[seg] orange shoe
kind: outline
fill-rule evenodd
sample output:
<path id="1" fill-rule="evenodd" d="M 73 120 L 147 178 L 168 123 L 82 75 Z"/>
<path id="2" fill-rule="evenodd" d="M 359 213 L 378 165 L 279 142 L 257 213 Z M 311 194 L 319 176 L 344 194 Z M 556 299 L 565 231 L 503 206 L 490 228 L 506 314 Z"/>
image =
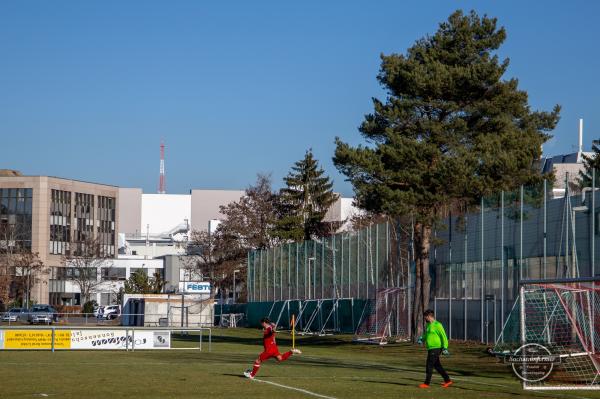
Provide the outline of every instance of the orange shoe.
<path id="1" fill-rule="evenodd" d="M 440 385 L 444 388 L 446 388 L 451 387 L 449 386 L 453 384 L 453 381 L 448 381 L 443 383 Z"/>
<path id="2" fill-rule="evenodd" d="M 420 383 L 419 388 L 429 388 L 429 385 L 427 384 L 423 384 L 425 383 L 421 384 Z"/>

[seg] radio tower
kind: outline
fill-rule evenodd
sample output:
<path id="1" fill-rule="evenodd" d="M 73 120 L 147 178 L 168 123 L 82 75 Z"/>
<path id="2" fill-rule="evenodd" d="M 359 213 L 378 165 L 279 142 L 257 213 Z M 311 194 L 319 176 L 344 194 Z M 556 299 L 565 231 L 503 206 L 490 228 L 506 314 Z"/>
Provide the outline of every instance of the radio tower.
<path id="1" fill-rule="evenodd" d="M 164 154 L 164 150 L 165 146 L 163 141 L 161 139 L 160 150 L 160 165 L 159 184 L 158 193 L 161 194 L 166 194 L 165 179 L 165 175 Z"/>

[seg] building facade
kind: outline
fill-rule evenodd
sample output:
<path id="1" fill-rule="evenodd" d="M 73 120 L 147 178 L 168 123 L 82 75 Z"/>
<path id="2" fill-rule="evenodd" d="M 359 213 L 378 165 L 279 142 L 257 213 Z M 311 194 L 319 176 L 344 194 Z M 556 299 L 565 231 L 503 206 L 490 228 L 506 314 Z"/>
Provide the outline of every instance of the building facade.
<path id="1" fill-rule="evenodd" d="M 37 254 L 48 272 L 39 275 L 30 295 L 32 300 L 38 303 L 46 303 L 61 304 L 64 292 L 59 292 L 64 285 L 55 282 L 57 276 L 65 276 L 57 269 L 64 268 L 65 257 L 70 255 L 82 241 L 89 239 L 97 239 L 105 256 L 115 258 L 118 249 L 117 234 L 119 228 L 118 211 L 118 188 L 114 186 L 46 176 L 2 176 L 0 180 L 0 231 L 4 232 L 4 237 L 0 237 L 0 250 L 6 251 L 22 247 Z"/>

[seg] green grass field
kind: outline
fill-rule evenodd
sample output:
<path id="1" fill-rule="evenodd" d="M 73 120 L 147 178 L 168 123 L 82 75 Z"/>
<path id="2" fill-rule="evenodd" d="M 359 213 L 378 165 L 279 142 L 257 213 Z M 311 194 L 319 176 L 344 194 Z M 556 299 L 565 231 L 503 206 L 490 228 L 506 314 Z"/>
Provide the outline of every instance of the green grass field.
<path id="1" fill-rule="evenodd" d="M 250 366 L 261 349 L 261 334 L 260 330 L 240 329 L 221 330 L 214 329 L 212 352 L 192 350 L 144 351 L 129 352 L 113 351 L 68 351 L 62 352 L 8 351 L 0 352 L 0 398 L 54 397 L 63 398 L 235 398 L 267 397 L 293 399 L 322 397 L 339 398 L 459 398 L 463 399 L 487 397 L 500 398 L 531 397 L 562 398 L 600 398 L 600 393 L 587 391 L 538 393 L 522 390 L 519 382 L 505 365 L 484 354 L 481 346 L 455 343 L 451 345 L 452 356 L 443 358 L 444 364 L 456 383 L 451 389 L 439 388 L 440 378 L 434 374 L 433 386 L 428 390 L 417 389 L 417 385 L 423 381 L 424 348 L 408 344 L 395 344 L 384 347 L 352 344 L 351 337 L 301 337 L 296 341 L 304 353 L 281 364 L 271 360 L 264 363 L 257 378 L 262 381 L 253 381 L 243 378 L 241 373 Z M 291 342 L 289 334 L 279 333 L 278 342 L 281 350 L 287 349 Z M 173 345 L 180 347 L 198 345 L 190 340 L 176 340 Z M 301 392 L 292 388 L 310 391 Z"/>

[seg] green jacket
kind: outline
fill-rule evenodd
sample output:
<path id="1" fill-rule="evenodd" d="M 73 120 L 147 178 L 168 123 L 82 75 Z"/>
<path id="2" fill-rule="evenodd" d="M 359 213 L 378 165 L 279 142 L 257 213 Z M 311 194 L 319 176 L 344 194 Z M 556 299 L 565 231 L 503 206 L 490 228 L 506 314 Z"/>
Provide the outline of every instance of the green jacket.
<path id="1" fill-rule="evenodd" d="M 421 338 L 425 343 L 426 349 L 448 349 L 448 340 L 444 328 L 442 324 L 436 320 L 435 320 L 427 325 L 426 330 Z"/>

